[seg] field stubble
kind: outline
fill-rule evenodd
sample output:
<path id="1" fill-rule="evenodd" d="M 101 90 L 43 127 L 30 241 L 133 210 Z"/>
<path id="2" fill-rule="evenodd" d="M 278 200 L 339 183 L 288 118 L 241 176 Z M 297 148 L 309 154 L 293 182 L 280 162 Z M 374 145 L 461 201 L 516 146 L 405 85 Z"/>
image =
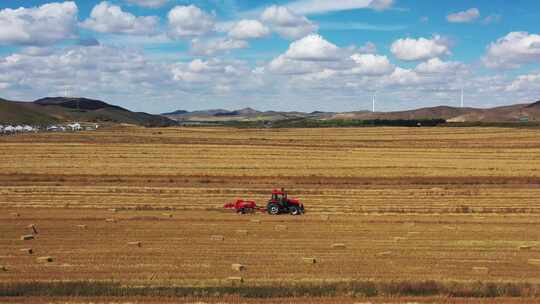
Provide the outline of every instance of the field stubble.
<path id="1" fill-rule="evenodd" d="M 540 284 L 540 268 L 527 262 L 540 258 L 540 140 L 536 130 L 489 129 L 399 128 L 264 130 L 215 129 L 211 128 L 143 129 L 126 127 L 92 133 L 70 134 L 42 134 L 0 138 L 0 147 L 4 155 L 0 169 L 0 264 L 8 269 L 0 274 L 0 283 L 64 280 L 76 281 L 107 280 L 135 286 L 230 286 L 226 278 L 239 275 L 231 270 L 231 264 L 239 263 L 247 267 L 241 274 L 247 286 L 262 286 L 283 282 L 327 284 L 364 281 L 504 282 Z M 302 217 L 239 216 L 219 210 L 222 204 L 238 197 L 252 198 L 263 204 L 271 188 L 284 186 L 305 203 L 309 213 Z M 40 230 L 35 240 L 21 241 L 20 236 L 29 233 L 28 224 L 34 224 Z M 51 256 L 54 262 L 36 263 L 36 257 Z M 316 257 L 316 264 L 302 263 L 304 257 Z M 36 254 L 30 255 L 19 250 L 31 247 Z M 275 225 L 285 225 L 288 229 L 276 232 Z M 212 240 L 211 235 L 223 235 L 223 241 Z M 344 244 L 346 248 L 331 248 L 334 243 Z M 128 242 L 141 242 L 140 246 L 130 246 Z M 237 229 L 248 230 L 247 234 L 236 233 Z"/>

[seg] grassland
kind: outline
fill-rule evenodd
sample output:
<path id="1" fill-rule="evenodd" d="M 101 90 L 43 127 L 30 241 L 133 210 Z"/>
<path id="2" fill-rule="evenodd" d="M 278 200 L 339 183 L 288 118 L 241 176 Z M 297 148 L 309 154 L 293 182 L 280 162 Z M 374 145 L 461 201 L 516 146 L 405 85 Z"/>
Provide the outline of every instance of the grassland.
<path id="1" fill-rule="evenodd" d="M 92 296 L 130 296 L 132 300 L 177 296 L 208 296 L 227 295 L 230 303 L 254 303 L 253 297 L 278 297 L 260 303 L 278 303 L 283 295 L 292 303 L 355 303 L 354 297 L 370 297 L 369 302 L 388 301 L 383 297 L 450 296 L 445 303 L 482 303 L 461 297 L 501 297 L 496 301 L 512 303 L 516 298 L 533 302 L 540 293 L 540 267 L 531 262 L 540 258 L 540 141 L 536 130 L 492 128 L 414 128 L 286 129 L 179 128 L 151 129 L 120 127 L 113 129 L 77 134 L 33 134 L 0 138 L 3 160 L 0 164 L 0 265 L 7 269 L 0 273 L 0 296 L 14 303 L 37 302 L 40 295 L 62 298 L 75 295 L 68 292 L 48 294 L 45 290 L 75 290 L 71 288 L 55 289 L 49 284 L 83 284 Z M 239 197 L 252 198 L 263 204 L 271 188 L 284 187 L 305 203 L 308 212 L 304 217 L 256 215 L 241 216 L 221 210 L 221 204 Z M 28 225 L 34 223 L 39 232 L 33 241 L 21 241 L 19 236 L 30 233 Z M 232 271 L 233 262 L 246 265 L 246 272 Z M 36 257 L 53 256 L 54 262 L 38 263 Z M 242 277 L 245 283 L 232 283 L 228 277 Z M 428 301 L 432 298 L 403 298 L 403 301 Z M 316 264 L 304 263 L 303 256 L 316 258 Z M 34 294 L 19 291 L 32 289 L 25 284 L 36 286 Z M 22 253 L 22 248 L 33 248 L 34 254 Z M 334 243 L 343 243 L 345 248 L 331 248 Z M 93 281 L 105 285 L 104 289 L 95 288 Z M 212 240 L 213 235 L 222 235 L 223 241 Z M 140 247 L 127 244 L 140 241 Z"/>

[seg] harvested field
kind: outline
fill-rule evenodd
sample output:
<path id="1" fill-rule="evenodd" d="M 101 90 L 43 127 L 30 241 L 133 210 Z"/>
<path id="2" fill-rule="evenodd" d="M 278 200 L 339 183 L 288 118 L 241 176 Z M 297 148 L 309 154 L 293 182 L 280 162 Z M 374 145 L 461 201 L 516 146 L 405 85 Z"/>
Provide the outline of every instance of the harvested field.
<path id="1" fill-rule="evenodd" d="M 136 286 L 231 287 L 231 278 L 239 275 L 230 265 L 243 264 L 242 286 L 272 286 L 279 283 L 307 284 L 313 286 L 353 282 L 433 281 L 442 284 L 454 282 L 493 282 L 497 284 L 516 284 L 513 295 L 532 296 L 540 283 L 540 232 L 540 138 L 537 130 L 490 128 L 379 128 L 261 130 L 214 128 L 183 128 L 151 129 L 120 127 L 91 133 L 33 134 L 0 138 L 5 161 L 0 163 L 0 264 L 7 268 L 0 275 L 0 284 L 54 281 L 111 281 Z M 307 213 L 303 216 L 238 215 L 221 209 L 223 203 L 239 198 L 253 199 L 262 204 L 268 199 L 270 189 L 284 187 L 305 204 Z M 34 240 L 22 241 L 21 236 L 28 234 L 31 223 L 40 229 Z M 52 262 L 38 263 L 36 257 L 55 257 Z M 326 303 L 324 299 L 304 302 L 300 299 L 290 303 Z M 521 289 L 519 284 L 534 284 L 528 291 Z M 31 245 L 34 255 L 20 251 Z M 303 262 L 305 257 L 316 258 L 316 263 Z M 24 303 L 25 299 L 15 298 L 14 303 Z"/>

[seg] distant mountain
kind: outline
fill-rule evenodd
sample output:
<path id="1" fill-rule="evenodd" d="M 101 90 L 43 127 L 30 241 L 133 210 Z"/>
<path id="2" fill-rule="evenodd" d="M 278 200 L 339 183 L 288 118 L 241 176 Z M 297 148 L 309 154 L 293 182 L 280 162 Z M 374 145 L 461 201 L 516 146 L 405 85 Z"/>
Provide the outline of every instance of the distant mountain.
<path id="1" fill-rule="evenodd" d="M 339 113 L 315 111 L 310 113 L 296 112 L 290 112 L 268 111 L 263 112 L 248 108 L 233 111 L 223 110 L 215 110 L 188 112 L 187 111 L 180 113 L 171 115 L 165 114 L 166 117 L 179 121 L 188 122 L 213 122 L 236 121 L 275 121 L 304 118 L 327 120 L 331 119 L 384 120 L 422 120 L 443 119 L 449 122 L 516 122 L 525 120 L 532 121 L 540 121 L 540 101 L 529 104 L 521 104 L 499 107 L 488 109 L 451 107 L 447 106 L 428 107 L 405 111 L 383 112 L 360 111 Z"/>
<path id="2" fill-rule="evenodd" d="M 189 111 L 183 110 L 176 110 L 176 111 L 165 113 L 160 114 L 163 116 L 174 115 L 181 115 L 189 113 Z"/>
<path id="3" fill-rule="evenodd" d="M 83 98 L 47 97 L 31 102 L 18 102 L 14 101 L 0 100 L 0 123 L 46 124 L 77 121 L 81 122 L 112 123 L 125 123 L 146 126 L 168 126 L 175 125 L 176 122 L 160 115 L 152 115 L 147 113 L 137 112 L 133 112 L 118 106 L 112 105 L 102 101 Z"/>
<path id="4" fill-rule="evenodd" d="M 314 117 L 319 117 L 328 116 L 330 113 L 322 112 L 307 113 L 299 112 L 261 111 L 248 107 L 245 108 L 231 111 L 230 110 L 218 109 L 194 111 L 191 112 L 187 111 L 178 111 L 161 114 L 164 116 L 171 119 L 182 122 L 214 122 L 237 121 L 275 121 L 293 118 Z"/>

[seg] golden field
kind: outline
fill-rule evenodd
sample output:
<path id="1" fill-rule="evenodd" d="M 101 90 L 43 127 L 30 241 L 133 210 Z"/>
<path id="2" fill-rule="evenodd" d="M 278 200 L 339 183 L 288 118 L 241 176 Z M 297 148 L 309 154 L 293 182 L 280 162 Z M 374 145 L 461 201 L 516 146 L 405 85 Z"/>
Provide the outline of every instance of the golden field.
<path id="1" fill-rule="evenodd" d="M 384 282 L 402 281 L 451 283 L 484 282 L 526 284 L 540 284 L 540 188 L 540 133 L 533 129 L 475 128 L 355 128 L 333 129 L 270 129 L 186 128 L 147 129 L 131 127 L 116 127 L 95 132 L 32 134 L 0 138 L 0 261 L 0 283 L 68 281 L 109 281 L 128 286 L 172 286 L 209 287 L 251 286 L 344 284 L 357 281 Z M 305 204 L 307 212 L 304 216 L 239 215 L 220 209 L 224 203 L 239 198 L 255 199 L 261 206 L 267 200 L 271 189 L 285 187 Z M 346 300 L 286 300 L 305 303 L 354 303 L 350 298 Z M 34 224 L 39 232 L 33 240 L 19 240 L 22 235 L 31 234 L 28 224 Z M 239 273 L 230 267 L 237 262 L 247 268 Z M 252 299 L 231 299 L 230 303 L 254 303 Z M 243 283 L 230 282 L 229 277 L 242 277 Z M 37 258 L 51 256 L 53 262 L 40 262 Z M 27 300 L 15 297 L 8 300 L 18 304 Z M 317 259 L 315 264 L 305 263 L 305 257 Z M 32 247 L 33 255 L 20 250 Z M 345 248 L 331 248 L 339 242 Z M 478 299 L 466 303 L 482 303 Z"/>

